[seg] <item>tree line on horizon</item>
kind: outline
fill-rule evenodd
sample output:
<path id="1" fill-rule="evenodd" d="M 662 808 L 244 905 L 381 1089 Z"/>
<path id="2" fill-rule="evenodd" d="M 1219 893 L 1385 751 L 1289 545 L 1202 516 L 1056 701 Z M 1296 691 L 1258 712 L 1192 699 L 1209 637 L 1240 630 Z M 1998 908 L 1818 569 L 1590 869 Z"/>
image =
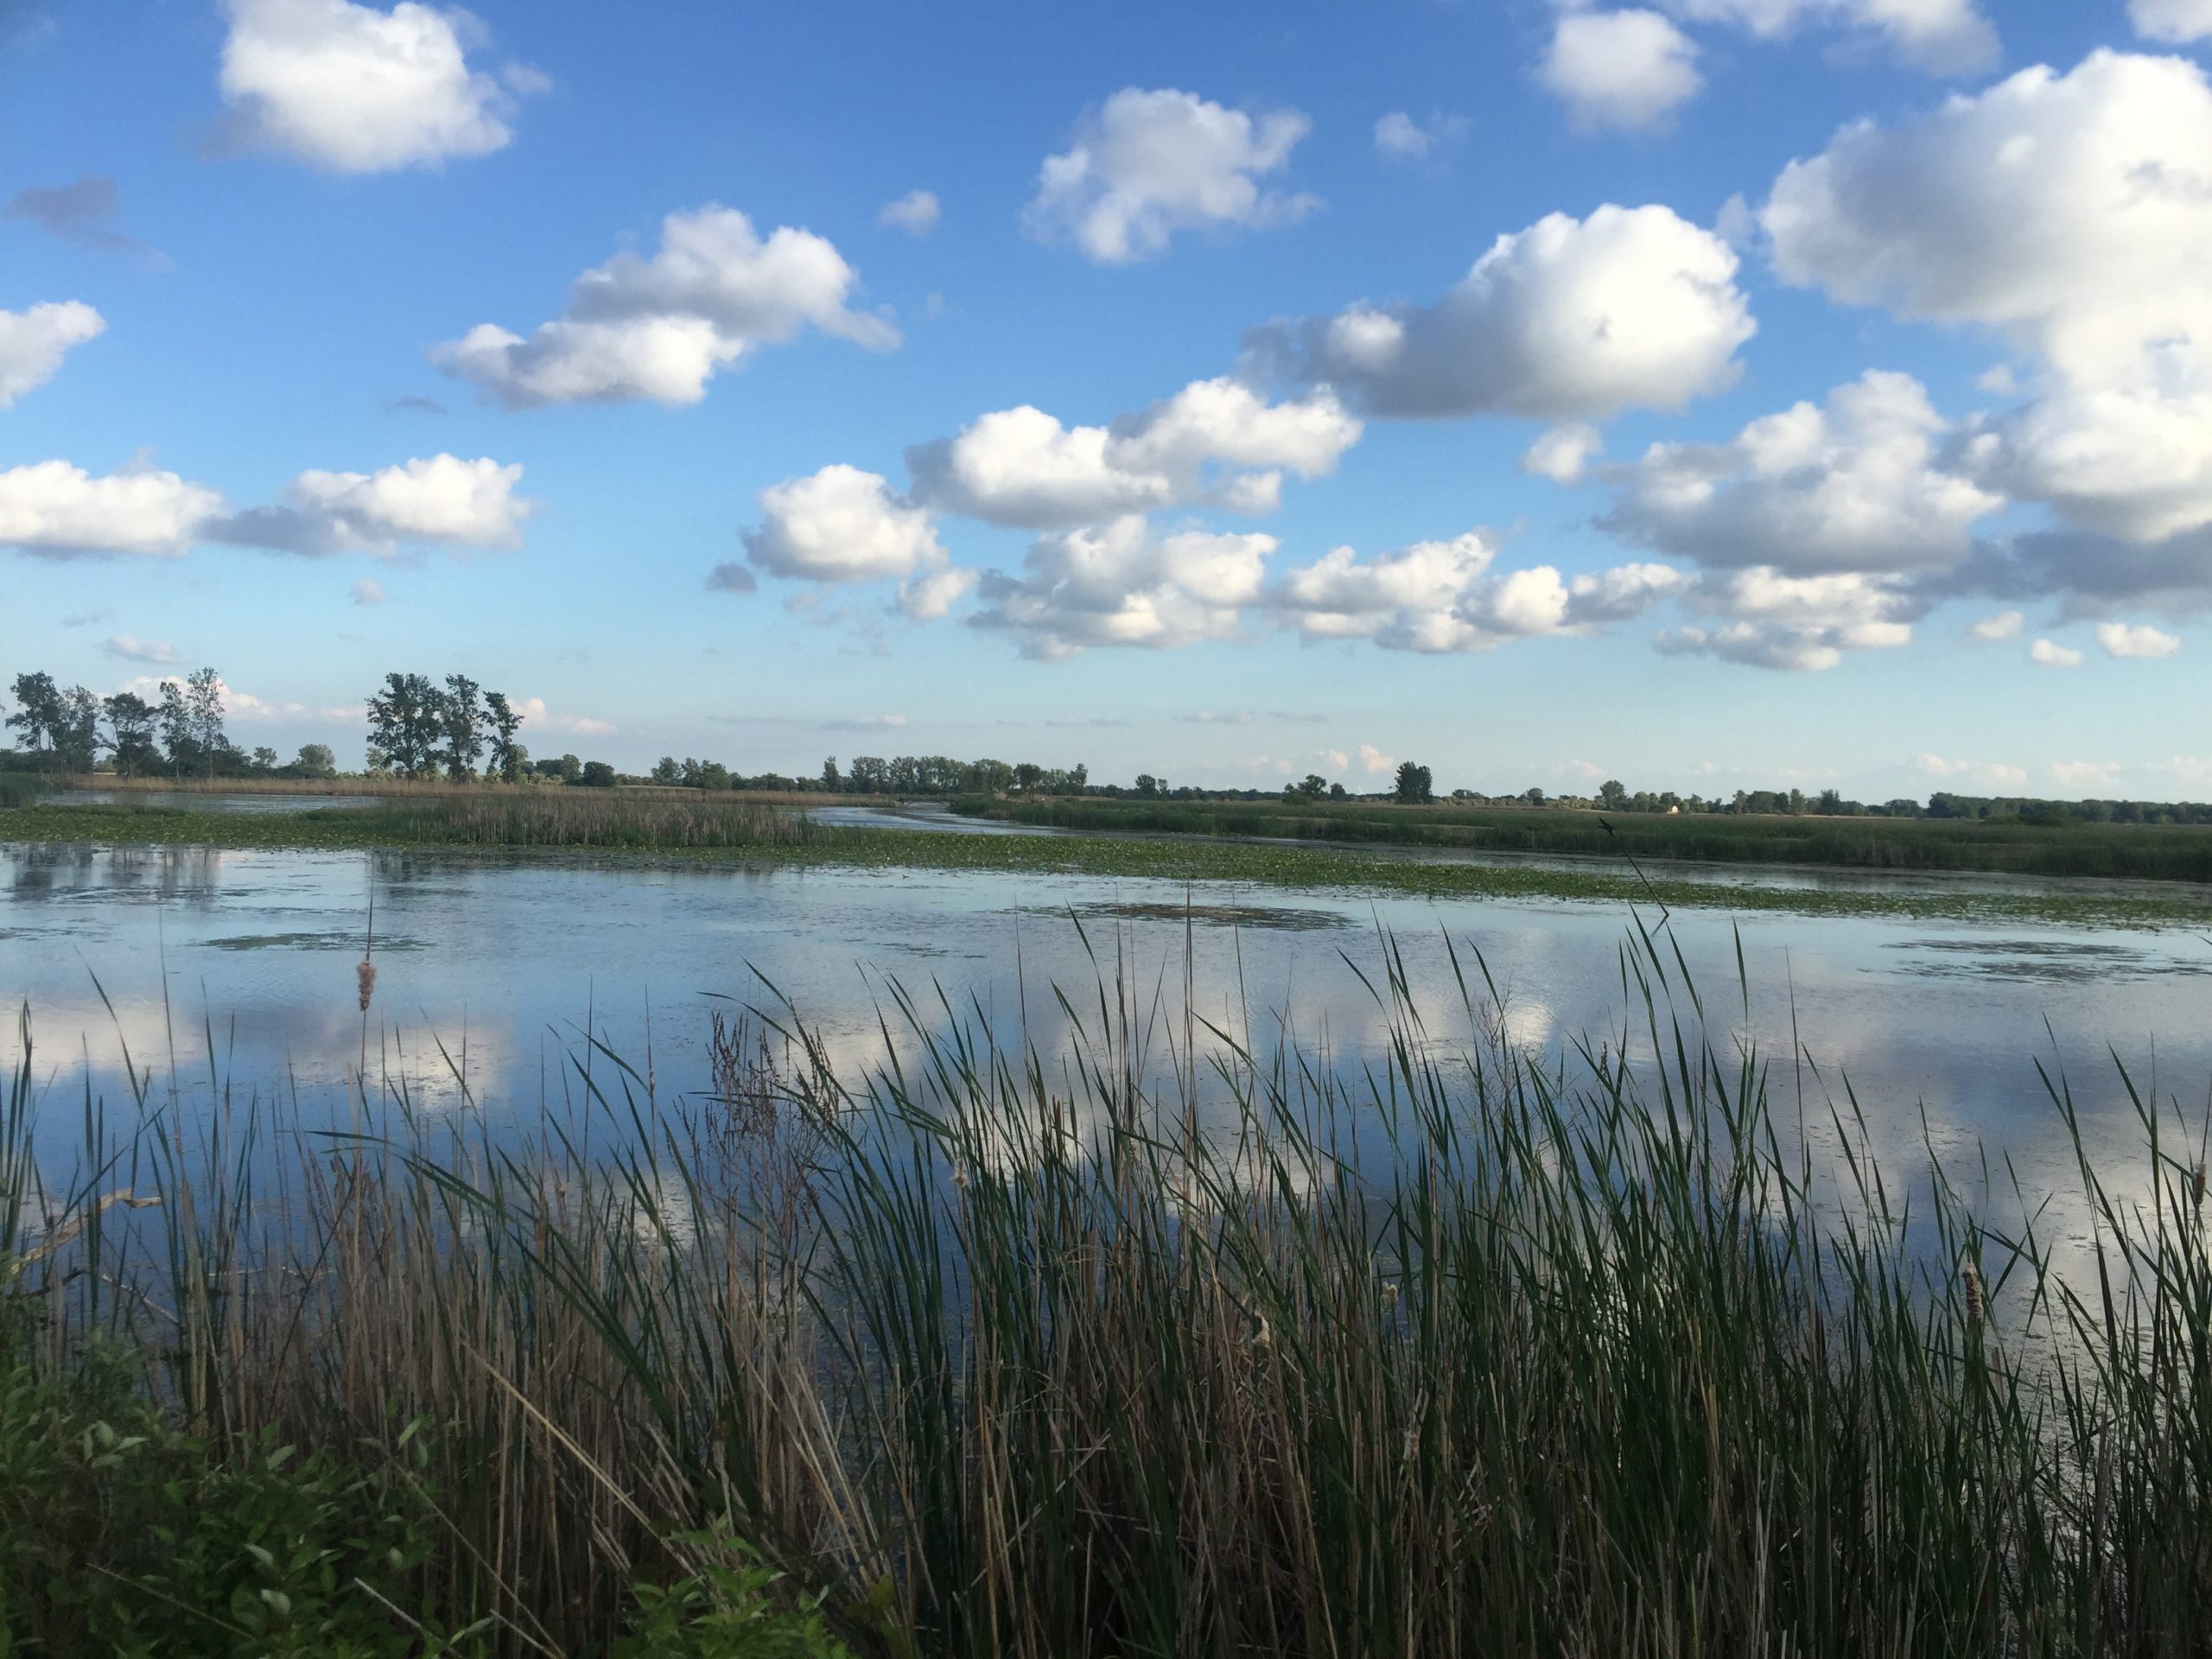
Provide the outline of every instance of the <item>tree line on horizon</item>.
<path id="1" fill-rule="evenodd" d="M 48 672 L 35 671 L 16 675 L 10 688 L 16 708 L 3 721 L 22 746 L 4 753 L 9 769 L 89 775 L 105 757 L 119 777 L 161 776 L 208 779 L 246 775 L 335 776 L 335 756 L 325 744 L 304 744 L 292 763 L 283 763 L 276 750 L 263 746 L 247 751 L 232 741 L 226 731 L 224 687 L 215 669 L 205 666 L 186 676 L 162 681 L 156 701 L 128 690 L 102 698 L 80 684 L 63 689 Z"/>
<path id="2" fill-rule="evenodd" d="M 518 738 L 524 717 L 511 699 L 466 677 L 391 672 L 368 701 L 367 774 L 465 782 L 479 779 L 606 787 L 634 783 L 710 791 L 846 793 L 876 796 L 979 795 L 1084 796 L 1163 801 L 1281 799 L 1291 804 L 1368 800 L 1417 805 L 1437 802 L 1431 768 L 1409 760 L 1398 764 L 1390 788 L 1361 795 L 1313 772 L 1277 791 L 1178 785 L 1144 772 L 1129 786 L 1092 781 L 1085 764 L 1064 767 L 934 755 L 826 759 L 817 777 L 741 773 L 721 763 L 664 756 L 642 778 L 621 774 L 612 764 L 568 754 L 533 761 Z M 103 698 L 80 684 L 63 689 L 49 672 L 21 672 L 10 683 L 15 708 L 0 722 L 21 747 L 0 750 L 0 770 L 88 775 L 105 759 L 118 777 L 224 778 L 259 776 L 329 779 L 340 775 L 329 746 L 308 742 L 287 763 L 270 747 L 242 748 L 226 733 L 224 684 L 214 668 L 161 681 L 155 700 L 129 690 Z M 1617 812 L 2017 820 L 2031 823 L 2212 824 L 2212 804 L 1931 793 L 1925 803 L 1905 797 L 1867 804 L 1834 790 L 1740 790 L 1726 797 L 1629 789 L 1609 778 L 1592 795 L 1548 794 L 1540 787 L 1497 796 L 1455 787 L 1445 804 L 1592 809 Z"/>

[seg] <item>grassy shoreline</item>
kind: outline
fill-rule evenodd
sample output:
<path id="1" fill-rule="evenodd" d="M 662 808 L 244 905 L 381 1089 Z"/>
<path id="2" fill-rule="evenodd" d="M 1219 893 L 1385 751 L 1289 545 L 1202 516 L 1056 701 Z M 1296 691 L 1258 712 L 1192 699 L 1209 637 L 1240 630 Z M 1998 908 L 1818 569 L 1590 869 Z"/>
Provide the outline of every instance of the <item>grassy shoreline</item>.
<path id="1" fill-rule="evenodd" d="M 1096 833 L 1152 833 L 1214 837 L 1275 838 L 1430 849 L 1784 865 L 1877 872 L 1964 873 L 2212 883 L 2212 826 L 2036 822 L 2010 819 L 1631 813 L 1555 808 L 1472 806 L 1447 803 L 1414 807 L 1377 803 L 1192 802 L 1096 798 L 1021 800 L 967 798 L 952 804 L 963 816 Z"/>
<path id="2" fill-rule="evenodd" d="M 1688 881 L 1653 867 L 1645 875 L 1414 859 L 1376 850 L 1243 842 L 1102 836 L 1052 837 L 819 826 L 772 808 L 688 803 L 607 804 L 594 802 L 563 808 L 528 801 L 492 804 L 429 802 L 374 810 L 245 814 L 102 806 L 41 806 L 0 813 L 0 842 L 200 846 L 225 850 L 384 850 L 601 860 L 685 868 L 714 863 L 1068 875 L 1214 883 L 1458 901 L 1547 899 L 1829 916 L 1889 916 L 2152 929 L 2212 927 L 2212 893 L 2011 893 L 1974 890 L 1864 892 Z"/>

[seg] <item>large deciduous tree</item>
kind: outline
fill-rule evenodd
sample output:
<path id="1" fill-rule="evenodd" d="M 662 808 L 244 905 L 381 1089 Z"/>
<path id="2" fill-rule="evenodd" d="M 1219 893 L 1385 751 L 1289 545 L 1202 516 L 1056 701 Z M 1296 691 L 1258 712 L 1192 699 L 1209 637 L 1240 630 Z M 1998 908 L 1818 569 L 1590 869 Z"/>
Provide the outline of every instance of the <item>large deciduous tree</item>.
<path id="1" fill-rule="evenodd" d="M 435 766 L 444 728 L 442 694 L 425 675 L 387 673 L 384 689 L 369 699 L 368 763 L 372 770 L 391 770 L 411 779 L 423 777 Z"/>
<path id="2" fill-rule="evenodd" d="M 482 696 L 489 732 L 487 772 L 511 784 L 520 779 L 527 753 L 515 740 L 524 719 L 505 694 L 490 690 Z"/>
<path id="3" fill-rule="evenodd" d="M 442 743 L 439 757 L 451 782 L 462 783 L 473 780 L 486 743 L 480 690 L 477 683 L 463 675 L 448 675 L 443 693 L 439 701 Z"/>
<path id="4" fill-rule="evenodd" d="M 41 757 L 51 757 L 58 728 L 64 718 L 63 697 L 50 673 L 34 672 L 16 676 L 11 688 L 17 711 L 6 716 L 5 726 L 20 734 L 24 746 Z"/>
<path id="5" fill-rule="evenodd" d="M 192 733 L 206 776 L 213 778 L 218 762 L 230 747 L 225 728 L 225 689 L 215 669 L 205 666 L 191 674 L 185 682 L 184 696 Z"/>
<path id="6" fill-rule="evenodd" d="M 156 709 L 137 692 L 123 691 L 105 699 L 102 707 L 109 728 L 108 741 L 119 777 L 132 778 L 159 762 L 160 755 L 155 740 Z"/>

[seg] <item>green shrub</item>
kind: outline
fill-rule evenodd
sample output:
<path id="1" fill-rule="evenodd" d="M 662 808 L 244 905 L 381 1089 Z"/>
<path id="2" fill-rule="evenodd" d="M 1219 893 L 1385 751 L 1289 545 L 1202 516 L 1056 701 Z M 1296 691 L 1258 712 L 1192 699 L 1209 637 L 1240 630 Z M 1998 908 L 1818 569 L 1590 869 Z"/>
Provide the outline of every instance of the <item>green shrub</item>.
<path id="1" fill-rule="evenodd" d="M 406 1586 L 430 1552 L 433 1515 L 428 1492 L 403 1477 L 416 1432 L 402 1433 L 399 1465 L 380 1453 L 365 1470 L 324 1450 L 304 1454 L 270 1436 L 226 1446 L 176 1428 L 137 1395 L 121 1353 L 98 1350 L 68 1378 L 41 1376 L 12 1354 L 0 1379 L 0 1651 L 200 1659 L 200 1656 L 351 1659 L 474 1652 L 471 1633 L 448 1633 L 426 1608 L 410 1608 Z"/>
<path id="2" fill-rule="evenodd" d="M 850 1650 L 834 1639 L 820 1611 L 821 1596 L 802 1597 L 793 1609 L 780 1609 L 770 1593 L 783 1576 L 762 1564 L 755 1552 L 741 1541 L 694 1533 L 671 1541 L 674 1547 L 689 1554 L 721 1555 L 683 1579 L 662 1587 L 641 1583 L 634 1588 L 638 1606 L 631 1633 L 614 1643 L 611 1659 L 851 1659 Z"/>

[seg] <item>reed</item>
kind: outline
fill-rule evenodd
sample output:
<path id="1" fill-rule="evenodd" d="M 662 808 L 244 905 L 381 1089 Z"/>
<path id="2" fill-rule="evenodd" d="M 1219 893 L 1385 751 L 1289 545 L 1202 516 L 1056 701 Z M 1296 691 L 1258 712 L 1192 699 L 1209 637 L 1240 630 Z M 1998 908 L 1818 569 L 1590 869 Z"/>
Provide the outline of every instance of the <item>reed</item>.
<path id="1" fill-rule="evenodd" d="M 114 1134 L 90 1100 L 76 1177 L 35 1171 L 35 1069 L 27 1014 L 0 1143 L 0 1210 L 22 1363 L 57 1374 L 102 1344 L 133 1355 L 144 1395 L 217 1445 L 340 1447 L 410 1482 L 438 1517 L 435 1540 L 388 1592 L 501 1653 L 586 1653 L 614 1637 L 639 1580 L 709 1583 L 728 1535 L 749 1540 L 864 1654 L 952 1656 L 1601 1654 L 2191 1654 L 2212 1637 L 2212 1256 L 2199 1198 L 2202 1145 L 2137 1094 L 2146 1163 L 2117 1185 L 2082 1157 L 2078 1198 L 2093 1268 L 2069 1278 L 2033 1224 L 2004 1232 L 1968 1205 L 1944 1173 L 1875 1159 L 1847 1087 L 1824 1108 L 1840 1161 L 1818 1166 L 1757 1053 L 1686 978 L 1664 938 L 1636 931 L 1621 956 L 1627 1019 L 1601 1043 L 1543 1058 L 1515 1047 L 1479 957 L 1419 994 L 1387 938 L 1370 974 L 1385 1057 L 1349 1075 L 1319 1052 L 1159 1014 L 1123 959 L 1103 955 L 1096 988 L 1054 993 L 1068 1035 L 1052 1052 L 995 1034 L 976 1011 L 893 989 L 880 1064 L 849 1076 L 786 1010 L 717 1030 L 715 1088 L 679 1101 L 601 1044 L 583 1044 L 537 1120 L 434 1114 L 398 1084 L 356 1090 L 346 1133 L 302 1134 L 296 1100 L 208 1089 L 192 1111 L 141 1072 Z M 2083 1143 L 2068 1084 L 2051 1075 L 2050 1105 Z"/>
<path id="2" fill-rule="evenodd" d="M 411 779 L 385 774 L 351 774 L 324 778 L 249 776 L 213 778 L 120 777 L 106 773 L 61 775 L 52 779 L 53 787 L 110 792 L 126 802 L 132 795 L 364 797 L 410 799 L 464 797 L 554 796 L 572 786 L 537 778 L 511 784 L 487 778 L 456 782 L 442 777 Z M 811 791 L 705 791 L 649 785 L 625 785 L 613 791 L 594 791 L 598 798 L 752 803 L 772 805 L 817 805 L 874 798 Z"/>
<path id="3" fill-rule="evenodd" d="M 391 802 L 347 814 L 343 831 L 374 844 L 686 850 L 798 848 L 821 840 L 820 828 L 794 810 L 737 797 L 705 797 L 686 791 L 649 795 L 609 791 L 521 790 Z"/>

